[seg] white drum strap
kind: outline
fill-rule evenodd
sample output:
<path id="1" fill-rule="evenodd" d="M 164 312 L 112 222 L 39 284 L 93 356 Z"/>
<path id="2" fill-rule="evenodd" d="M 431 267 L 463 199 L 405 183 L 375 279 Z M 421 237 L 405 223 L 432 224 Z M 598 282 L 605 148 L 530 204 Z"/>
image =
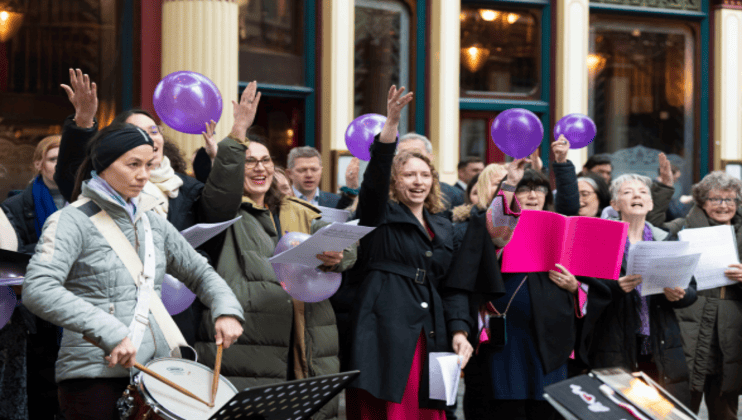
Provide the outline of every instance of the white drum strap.
<path id="1" fill-rule="evenodd" d="M 181 357 L 179 347 L 188 345 L 185 339 L 154 289 L 154 284 L 156 264 L 154 255 L 155 251 L 150 223 L 146 215 L 142 213 L 142 220 L 145 230 L 145 263 L 143 264 L 134 248 L 118 226 L 103 209 L 93 215 L 90 219 L 126 267 L 137 287 L 137 302 L 133 319 L 129 327 L 130 332 L 129 337 L 138 350 L 148 325 L 148 312 L 152 312 L 153 317 L 163 333 L 173 357 Z M 89 198 L 82 198 L 71 205 L 79 207 L 89 202 Z"/>

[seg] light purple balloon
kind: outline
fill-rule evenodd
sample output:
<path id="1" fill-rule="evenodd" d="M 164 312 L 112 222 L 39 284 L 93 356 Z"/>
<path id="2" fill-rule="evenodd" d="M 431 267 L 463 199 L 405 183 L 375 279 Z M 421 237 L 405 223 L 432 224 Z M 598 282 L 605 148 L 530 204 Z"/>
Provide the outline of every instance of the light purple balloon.
<path id="1" fill-rule="evenodd" d="M 577 113 L 573 113 L 565 116 L 558 121 L 554 128 L 554 139 L 557 140 L 562 134 L 570 143 L 570 149 L 576 149 L 583 148 L 592 142 L 596 135 L 597 129 L 595 124 L 588 116 Z"/>
<path id="2" fill-rule="evenodd" d="M 352 155 L 361 160 L 366 161 L 370 161 L 370 153 L 369 149 L 373 142 L 376 135 L 381 132 L 387 119 L 385 116 L 371 113 L 362 115 L 353 120 L 349 125 L 345 134 L 345 141 L 348 149 Z"/>
<path id="3" fill-rule="evenodd" d="M 199 73 L 188 71 L 177 71 L 166 76 L 158 83 L 153 96 L 153 103 L 157 114 L 164 123 L 175 130 L 189 134 L 200 134 L 205 131 L 205 124 L 212 120 L 218 122 L 221 116 L 223 107 L 222 97 L 218 88 L 210 79 Z"/>
<path id="4" fill-rule="evenodd" d="M 0 290 L 0 329 L 4 327 L 10 319 L 13 312 L 15 308 L 17 300 L 14 291 L 9 287 L 2 287 Z"/>
<path id="5" fill-rule="evenodd" d="M 524 158 L 528 156 L 539 147 L 544 135 L 544 129 L 540 119 L 532 112 L 524 109 L 514 108 L 502 112 L 495 119 L 491 128 L 491 137 L 495 144 L 503 153 L 516 159 Z"/>
<path id="6" fill-rule="evenodd" d="M 162 284 L 162 300 L 165 307 L 170 315 L 175 315 L 184 311 L 194 302 L 196 295 L 192 292 L 181 282 L 169 275 L 165 275 Z"/>
<path id="7" fill-rule="evenodd" d="M 336 293 L 340 286 L 342 277 L 340 273 L 326 273 L 314 267 L 309 267 L 296 264 L 272 264 L 278 280 L 286 292 L 295 299 L 304 302 L 319 302 L 327 299 Z M 289 232 L 282 237 L 275 249 L 274 256 L 294 247 L 306 240 L 310 235 L 298 232 Z"/>

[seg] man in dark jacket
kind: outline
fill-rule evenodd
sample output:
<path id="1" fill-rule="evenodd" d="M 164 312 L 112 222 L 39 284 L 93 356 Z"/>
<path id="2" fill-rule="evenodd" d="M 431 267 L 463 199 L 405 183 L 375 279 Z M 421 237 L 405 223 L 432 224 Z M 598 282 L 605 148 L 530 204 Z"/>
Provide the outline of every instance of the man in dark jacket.
<path id="1" fill-rule="evenodd" d="M 330 192 L 321 191 L 319 185 L 322 178 L 322 174 L 323 168 L 319 151 L 313 147 L 310 146 L 294 147 L 289 153 L 287 160 L 287 169 L 286 173 L 292 184 L 295 196 L 315 206 L 320 206 L 332 208 L 336 208 L 340 200 L 340 196 Z"/>

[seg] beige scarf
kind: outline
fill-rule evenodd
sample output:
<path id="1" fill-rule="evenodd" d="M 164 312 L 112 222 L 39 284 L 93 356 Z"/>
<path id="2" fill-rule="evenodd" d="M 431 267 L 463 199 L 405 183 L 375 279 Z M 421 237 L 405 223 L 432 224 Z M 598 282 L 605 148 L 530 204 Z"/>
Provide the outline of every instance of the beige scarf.
<path id="1" fill-rule="evenodd" d="M 183 181 L 175 173 L 170 164 L 169 159 L 165 156 L 158 168 L 151 171 L 150 179 L 144 187 L 143 192 L 148 193 L 156 198 L 163 203 L 152 210 L 166 218 L 169 208 L 169 198 L 176 198 L 179 192 L 179 188 L 183 185 Z"/>

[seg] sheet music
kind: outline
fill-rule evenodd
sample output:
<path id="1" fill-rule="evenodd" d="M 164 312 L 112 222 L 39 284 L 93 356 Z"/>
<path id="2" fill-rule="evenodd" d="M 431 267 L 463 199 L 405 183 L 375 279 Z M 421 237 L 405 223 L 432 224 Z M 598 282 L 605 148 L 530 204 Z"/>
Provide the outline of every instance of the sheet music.
<path id="1" fill-rule="evenodd" d="M 317 267 L 323 263 L 315 256 L 327 251 L 331 251 L 340 252 L 347 248 L 375 229 L 374 227 L 359 226 L 343 223 L 335 222 L 322 228 L 305 241 L 295 247 L 285 251 L 269 259 L 270 263 L 297 264 L 312 267 Z"/>
<path id="2" fill-rule="evenodd" d="M 321 212 L 322 216 L 321 218 L 323 221 L 344 223 L 347 222 L 350 217 L 350 211 L 346 210 L 337 209 L 321 206 L 316 206 Z"/>
<path id="3" fill-rule="evenodd" d="M 643 277 L 647 275 L 653 259 L 667 257 L 671 257 L 688 254 L 690 248 L 688 242 L 668 242 L 642 241 L 630 246 L 627 262 L 627 275 L 632 275 L 637 274 Z"/>
<path id="4" fill-rule="evenodd" d="M 689 284 L 700 259 L 701 253 L 688 254 L 672 257 L 656 258 L 651 260 L 645 275 L 642 276 L 641 296 L 645 296 L 664 293 L 664 288 L 670 288 L 679 287 L 686 289 Z"/>
<path id="5" fill-rule="evenodd" d="M 219 223 L 213 223 L 209 224 L 205 223 L 195 225 L 184 230 L 181 233 L 184 237 L 195 249 L 207 241 L 225 230 L 241 218 L 241 215 L 231 220 Z"/>
<path id="6" fill-rule="evenodd" d="M 460 357 L 454 353 L 444 352 L 431 352 L 429 358 L 429 399 L 445 400 L 448 406 L 453 405 L 456 401 L 461 373 L 461 368 Z"/>
<path id="7" fill-rule="evenodd" d="M 728 285 L 738 284 L 738 282 L 728 279 L 723 272 L 728 269 L 730 264 L 740 264 L 733 226 L 724 225 L 712 227 L 688 229 L 684 229 L 677 234 L 682 241 L 688 241 L 690 245 L 690 252 L 696 252 L 702 254 L 699 263 L 694 273 L 697 284 L 697 290 L 705 290 Z"/>

